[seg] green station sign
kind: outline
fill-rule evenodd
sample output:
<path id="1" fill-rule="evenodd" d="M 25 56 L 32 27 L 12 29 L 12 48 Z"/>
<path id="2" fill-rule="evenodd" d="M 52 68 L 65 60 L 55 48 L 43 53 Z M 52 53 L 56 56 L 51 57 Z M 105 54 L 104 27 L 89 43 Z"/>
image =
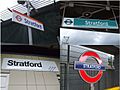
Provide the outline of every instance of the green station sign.
<path id="1" fill-rule="evenodd" d="M 94 19 L 90 19 L 76 18 L 64 18 L 62 25 L 64 27 L 71 27 L 84 28 L 97 28 L 110 29 L 118 29 L 118 25 L 116 21 L 114 20 L 104 20 Z"/>

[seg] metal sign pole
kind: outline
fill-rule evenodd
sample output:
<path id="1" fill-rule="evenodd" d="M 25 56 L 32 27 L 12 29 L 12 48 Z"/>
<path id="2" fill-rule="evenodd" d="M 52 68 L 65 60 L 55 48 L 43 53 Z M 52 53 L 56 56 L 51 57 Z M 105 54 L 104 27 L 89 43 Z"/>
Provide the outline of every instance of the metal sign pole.
<path id="1" fill-rule="evenodd" d="M 28 33 L 29 45 L 33 45 L 32 38 L 32 31 L 30 27 L 28 25 Z M 26 1 L 27 5 L 27 15 L 30 16 L 30 4 L 29 0 Z"/>
<path id="2" fill-rule="evenodd" d="M 96 90 L 94 88 L 94 84 L 92 82 L 90 85 L 91 89 L 89 90 Z"/>
<path id="3" fill-rule="evenodd" d="M 69 90 L 69 70 L 70 66 L 69 68 L 69 62 L 70 50 L 70 45 L 66 45 L 68 46 L 67 59 L 67 81 L 66 79 L 67 86 L 67 90 Z"/>

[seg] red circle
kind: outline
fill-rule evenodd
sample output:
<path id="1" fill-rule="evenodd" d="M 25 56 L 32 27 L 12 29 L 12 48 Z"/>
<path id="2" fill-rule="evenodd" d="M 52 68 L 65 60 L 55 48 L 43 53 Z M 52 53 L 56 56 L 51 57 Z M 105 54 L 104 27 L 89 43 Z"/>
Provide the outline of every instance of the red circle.
<path id="1" fill-rule="evenodd" d="M 79 70 L 79 73 L 83 80 L 87 82 L 88 83 L 94 83 L 98 81 L 99 81 L 103 74 L 103 72 L 101 69 L 96 76 L 92 77 L 87 74 L 85 70 Z M 88 57 L 93 57 L 97 60 L 98 64 L 102 64 L 102 60 L 100 58 L 98 54 L 92 51 L 88 51 L 84 53 L 83 53 L 79 59 L 80 62 L 85 62 Z"/>
<path id="2" fill-rule="evenodd" d="M 17 15 L 16 18 L 17 21 L 21 22 L 22 20 L 21 16 Z"/>

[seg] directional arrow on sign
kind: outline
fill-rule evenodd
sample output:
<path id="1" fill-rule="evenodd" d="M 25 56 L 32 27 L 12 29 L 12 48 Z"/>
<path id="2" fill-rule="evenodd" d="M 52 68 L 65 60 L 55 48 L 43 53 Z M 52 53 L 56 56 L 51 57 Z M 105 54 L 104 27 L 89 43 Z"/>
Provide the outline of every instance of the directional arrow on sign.
<path id="1" fill-rule="evenodd" d="M 74 22 L 70 19 L 67 19 L 64 21 L 67 25 L 70 25 Z"/>

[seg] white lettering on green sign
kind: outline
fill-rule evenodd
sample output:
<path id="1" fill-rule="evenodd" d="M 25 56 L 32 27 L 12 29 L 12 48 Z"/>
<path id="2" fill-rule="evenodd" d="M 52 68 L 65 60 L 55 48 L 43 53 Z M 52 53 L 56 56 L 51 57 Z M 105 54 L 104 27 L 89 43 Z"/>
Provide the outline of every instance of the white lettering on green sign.
<path id="1" fill-rule="evenodd" d="M 86 19 L 85 24 L 87 25 L 100 26 L 108 26 L 108 22 L 103 22 L 99 21 L 95 22 L 87 21 Z"/>

